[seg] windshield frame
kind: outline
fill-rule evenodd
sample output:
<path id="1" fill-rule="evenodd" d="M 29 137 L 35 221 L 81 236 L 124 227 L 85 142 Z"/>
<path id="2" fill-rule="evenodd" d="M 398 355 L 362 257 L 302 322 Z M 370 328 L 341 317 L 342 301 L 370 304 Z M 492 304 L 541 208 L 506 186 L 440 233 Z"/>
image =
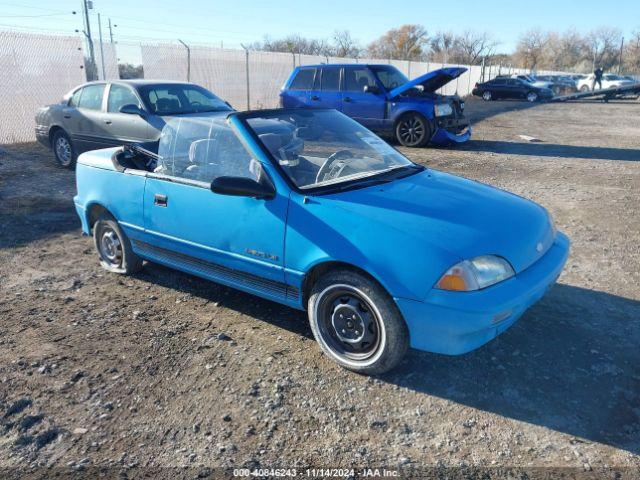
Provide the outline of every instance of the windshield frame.
<path id="1" fill-rule="evenodd" d="M 277 171 L 279 175 L 293 191 L 302 195 L 324 195 L 341 192 L 350 189 L 365 188 L 369 186 L 369 182 L 378 177 L 383 177 L 391 172 L 405 169 L 394 168 L 377 171 L 368 175 L 362 175 L 355 178 L 335 183 L 320 184 L 312 187 L 300 188 L 290 177 L 251 127 L 247 121 L 254 118 L 263 118 L 272 115 L 291 113 L 298 114 L 305 109 L 293 108 L 285 109 L 269 109 L 238 112 L 233 112 L 228 115 L 227 122 L 233 119 L 238 121 L 244 133 L 250 137 L 270 163 Z M 393 147 L 389 145 L 410 163 L 406 166 L 413 170 L 413 174 L 427 170 L 424 166 L 417 164 Z M 320 111 L 335 111 L 335 109 L 325 108 L 313 108 L 311 112 Z M 371 133 L 379 138 L 375 133 Z"/>

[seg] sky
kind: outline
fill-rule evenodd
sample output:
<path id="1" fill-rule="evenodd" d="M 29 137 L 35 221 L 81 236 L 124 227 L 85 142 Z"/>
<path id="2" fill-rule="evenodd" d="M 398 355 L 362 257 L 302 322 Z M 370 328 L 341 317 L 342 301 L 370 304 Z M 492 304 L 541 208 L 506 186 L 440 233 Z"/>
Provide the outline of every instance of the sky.
<path id="1" fill-rule="evenodd" d="M 554 0 L 514 1 L 484 0 L 476 2 L 469 0 L 448 1 L 356 0 L 323 0 L 319 1 L 291 0 L 239 0 L 231 1 L 207 0 L 94 0 L 91 12 L 92 35 L 98 36 L 97 13 L 101 14 L 104 39 L 110 38 L 107 23 L 111 18 L 114 40 L 119 44 L 118 55 L 124 61 L 139 63 L 139 43 L 146 40 L 173 41 L 179 38 L 188 43 L 233 47 L 262 40 L 266 36 L 276 38 L 295 33 L 306 37 L 330 39 L 335 30 L 347 30 L 363 46 L 390 29 L 408 23 L 424 24 L 428 32 L 445 31 L 461 32 L 467 29 L 490 32 L 499 43 L 497 52 L 512 53 L 520 35 L 529 29 L 564 30 L 571 28 L 584 32 L 600 26 L 618 27 L 627 38 L 635 29 L 640 29 L 640 0 L 580 1 Z M 17 28 L 48 33 L 74 33 L 75 28 L 82 30 L 81 0 L 0 0 L 0 29 Z"/>

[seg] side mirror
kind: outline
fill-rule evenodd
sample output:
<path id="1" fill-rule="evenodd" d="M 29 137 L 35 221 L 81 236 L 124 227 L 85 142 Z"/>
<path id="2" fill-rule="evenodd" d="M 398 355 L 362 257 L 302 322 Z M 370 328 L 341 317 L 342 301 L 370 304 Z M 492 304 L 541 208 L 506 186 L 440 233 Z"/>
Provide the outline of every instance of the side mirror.
<path id="1" fill-rule="evenodd" d="M 363 88 L 363 92 L 366 93 L 378 94 L 380 91 L 378 87 L 377 86 L 369 85 L 365 85 Z"/>
<path id="2" fill-rule="evenodd" d="M 261 199 L 272 199 L 275 195 L 275 190 L 273 186 L 266 182 L 259 182 L 249 178 L 243 177 L 221 176 L 214 179 L 211 184 L 211 190 L 215 193 L 224 195 L 250 197 Z"/>
<path id="3" fill-rule="evenodd" d="M 120 113 L 129 114 L 139 115 L 142 116 L 144 115 L 144 111 L 137 105 L 133 104 L 124 104 L 119 110 Z"/>

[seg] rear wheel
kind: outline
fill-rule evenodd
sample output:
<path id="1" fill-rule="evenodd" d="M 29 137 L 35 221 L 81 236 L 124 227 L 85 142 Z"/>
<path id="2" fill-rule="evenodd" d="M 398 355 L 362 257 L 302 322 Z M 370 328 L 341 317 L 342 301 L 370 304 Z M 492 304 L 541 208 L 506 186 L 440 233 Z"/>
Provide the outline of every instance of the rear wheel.
<path id="1" fill-rule="evenodd" d="M 487 101 L 491 101 L 492 99 L 492 92 L 490 91 L 484 91 L 482 95 L 483 100 Z"/>
<path id="2" fill-rule="evenodd" d="M 421 147 L 426 145 L 429 141 L 431 137 L 431 128 L 429 123 L 425 117 L 417 113 L 409 113 L 402 116 L 396 124 L 395 132 L 395 136 L 397 140 L 401 145 L 409 147 Z"/>
<path id="3" fill-rule="evenodd" d="M 590 89 L 587 85 L 583 85 L 580 89 L 581 92 L 586 92 L 590 91 Z"/>
<path id="4" fill-rule="evenodd" d="M 55 157 L 57 162 L 62 168 L 74 169 L 76 159 L 73 145 L 68 135 L 62 130 L 58 130 L 54 135 L 52 141 L 52 145 Z"/>
<path id="5" fill-rule="evenodd" d="M 537 93 L 535 92 L 528 92 L 526 95 L 526 100 L 531 103 L 536 102 L 538 99 L 539 98 Z"/>
<path id="6" fill-rule="evenodd" d="M 110 272 L 127 275 L 135 273 L 142 268 L 142 259 L 133 252 L 130 241 L 117 222 L 114 218 L 107 214 L 103 214 L 98 219 L 94 225 L 93 229 L 94 243 L 99 255 L 101 266 Z"/>
<path id="7" fill-rule="evenodd" d="M 409 335 L 405 322 L 392 299 L 380 285 L 360 273 L 348 270 L 339 270 L 327 273 L 313 287 L 308 303 L 309 319 L 314 336 L 324 352 L 333 360 L 347 369 L 366 374 L 381 374 L 395 367 L 403 358 L 409 346 Z"/>

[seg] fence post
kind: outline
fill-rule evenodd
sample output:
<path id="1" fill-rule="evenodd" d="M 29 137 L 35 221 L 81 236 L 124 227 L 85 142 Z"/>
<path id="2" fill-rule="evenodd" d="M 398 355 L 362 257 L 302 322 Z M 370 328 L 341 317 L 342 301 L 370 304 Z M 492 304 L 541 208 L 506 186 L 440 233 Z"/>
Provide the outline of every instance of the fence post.
<path id="1" fill-rule="evenodd" d="M 247 110 L 250 110 L 250 84 L 249 61 L 249 52 L 248 48 L 241 44 L 242 47 L 245 51 L 245 62 L 246 84 L 246 94 L 247 106 Z"/>
<path id="2" fill-rule="evenodd" d="M 178 39 L 179 42 L 186 48 L 187 52 L 187 82 L 190 82 L 191 60 L 190 47 L 184 42 L 182 40 Z"/>
<path id="3" fill-rule="evenodd" d="M 408 60 L 408 67 L 407 76 L 410 80 L 411 78 L 411 60 Z"/>

